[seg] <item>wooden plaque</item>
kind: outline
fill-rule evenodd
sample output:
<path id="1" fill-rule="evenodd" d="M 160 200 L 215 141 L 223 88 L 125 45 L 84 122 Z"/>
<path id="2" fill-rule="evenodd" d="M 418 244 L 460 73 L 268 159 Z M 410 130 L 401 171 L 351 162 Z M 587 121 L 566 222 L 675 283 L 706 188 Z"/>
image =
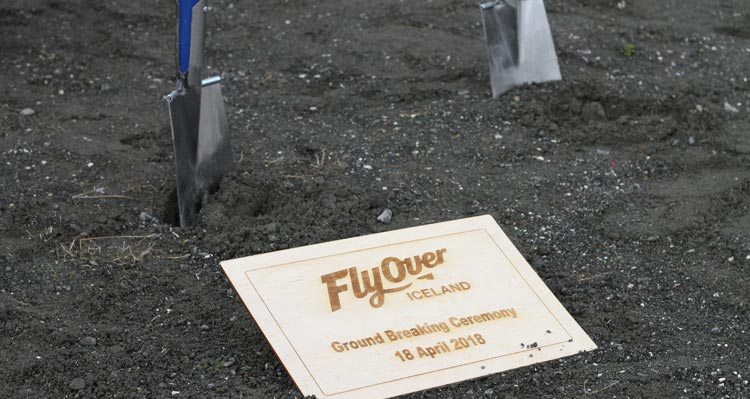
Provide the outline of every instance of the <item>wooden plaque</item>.
<path id="1" fill-rule="evenodd" d="M 221 262 L 221 266 L 241 298 L 303 394 L 319 398 L 362 399 L 385 398 L 499 372 L 595 349 L 595 345 L 549 290 L 490 216 L 480 216 L 286 250 Z"/>

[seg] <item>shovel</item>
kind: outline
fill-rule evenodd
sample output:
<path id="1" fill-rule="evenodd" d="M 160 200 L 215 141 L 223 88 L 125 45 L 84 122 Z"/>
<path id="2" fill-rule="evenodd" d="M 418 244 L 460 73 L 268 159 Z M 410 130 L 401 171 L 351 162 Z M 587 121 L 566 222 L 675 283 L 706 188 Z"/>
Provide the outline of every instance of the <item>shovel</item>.
<path id="1" fill-rule="evenodd" d="M 208 193 L 216 190 L 222 177 L 229 173 L 232 168 L 231 150 L 229 136 L 219 76 L 202 80 L 202 63 L 204 43 L 206 0 L 178 0 L 178 21 L 177 44 L 178 77 L 177 88 L 165 97 L 168 104 L 175 151 L 177 192 L 180 226 L 189 226 L 194 224 L 204 196 Z"/>
<path id="2" fill-rule="evenodd" d="M 493 98 L 497 97 L 514 87 L 524 83 L 539 83 L 560 80 L 561 75 L 543 0 L 497 0 L 481 4 L 485 34 L 487 45 Z"/>

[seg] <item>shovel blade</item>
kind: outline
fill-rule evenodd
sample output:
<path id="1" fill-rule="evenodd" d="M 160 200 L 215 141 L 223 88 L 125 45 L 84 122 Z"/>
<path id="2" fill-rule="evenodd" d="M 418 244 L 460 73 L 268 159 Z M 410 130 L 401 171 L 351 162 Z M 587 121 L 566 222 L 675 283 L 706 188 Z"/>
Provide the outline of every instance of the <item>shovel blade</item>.
<path id="1" fill-rule="evenodd" d="M 489 61 L 491 84 L 493 97 L 497 97 L 516 85 L 518 80 L 516 76 L 519 66 L 518 14 L 516 6 L 510 4 L 504 1 L 494 1 L 481 5 Z"/>
<path id="2" fill-rule="evenodd" d="M 192 88 L 186 89 L 179 87 L 165 98 L 168 103 L 174 148 L 176 172 L 177 194 L 180 226 L 188 226 L 194 224 L 200 202 L 200 196 L 194 182 L 196 166 L 196 152 L 198 144 L 201 101 L 201 92 Z"/>
<path id="3" fill-rule="evenodd" d="M 497 97 L 514 87 L 524 83 L 537 83 L 560 80 L 561 76 L 543 0 L 497 0 L 481 5 L 488 54 L 493 97 Z"/>
<path id="4" fill-rule="evenodd" d="M 228 126 L 220 83 L 203 84 L 201 96 L 200 120 L 198 142 L 196 156 L 196 164 L 195 185 L 202 193 L 215 191 L 222 177 L 231 172 L 233 166 Z"/>
<path id="5" fill-rule="evenodd" d="M 169 107 L 175 155 L 178 205 L 180 226 L 185 227 L 195 224 L 204 195 L 218 188 L 221 178 L 230 172 L 233 166 L 228 128 L 220 85 L 217 79 L 206 79 L 201 90 L 179 88 L 167 96 Z"/>

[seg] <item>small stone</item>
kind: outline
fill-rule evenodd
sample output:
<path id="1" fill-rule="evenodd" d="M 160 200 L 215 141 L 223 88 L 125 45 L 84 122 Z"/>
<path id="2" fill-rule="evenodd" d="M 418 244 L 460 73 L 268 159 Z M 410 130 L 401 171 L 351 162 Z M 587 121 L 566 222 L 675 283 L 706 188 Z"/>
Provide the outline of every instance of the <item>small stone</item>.
<path id="1" fill-rule="evenodd" d="M 721 333 L 721 329 L 719 327 L 715 327 L 711 329 L 711 333 L 714 334 L 719 334 Z"/>
<path id="2" fill-rule="evenodd" d="M 695 144 L 695 140 L 693 136 L 690 136 L 688 139 L 688 144 L 693 145 Z"/>
<path id="3" fill-rule="evenodd" d="M 325 181 L 324 177 L 320 176 L 316 176 L 313 180 L 315 184 L 320 185 L 324 184 L 325 182 Z"/>
<path id="4" fill-rule="evenodd" d="M 95 346 L 97 341 L 94 337 L 88 336 L 87 336 L 80 339 L 79 344 L 82 346 L 90 347 Z"/>
<path id="5" fill-rule="evenodd" d="M 284 188 L 288 189 L 292 189 L 295 188 L 295 184 L 293 182 L 289 181 L 285 181 L 284 184 Z"/>
<path id="6" fill-rule="evenodd" d="M 153 216 L 147 212 L 145 211 L 141 211 L 138 217 L 140 221 L 145 223 L 153 219 Z"/>
<path id="7" fill-rule="evenodd" d="M 227 296 L 230 297 L 234 297 L 234 290 L 232 288 L 228 288 L 226 291 Z"/>
<path id="8" fill-rule="evenodd" d="M 646 241 L 650 242 L 654 242 L 660 239 L 659 238 L 659 237 L 655 235 L 653 236 L 648 236 L 650 237 L 646 238 Z"/>
<path id="9" fill-rule="evenodd" d="M 226 368 L 230 367 L 235 363 L 235 359 L 234 358 L 230 358 L 222 362 L 222 367 Z"/>
<path id="10" fill-rule="evenodd" d="M 393 212 L 390 209 L 386 208 L 380 213 L 381 214 L 377 217 L 377 221 L 384 224 L 390 224 L 391 221 L 393 216 Z"/>
<path id="11" fill-rule="evenodd" d="M 739 113 L 740 111 L 729 103 L 725 101 L 724 105 L 724 109 L 726 112 L 735 113 Z"/>
<path id="12" fill-rule="evenodd" d="M 73 390 L 82 390 L 86 387 L 86 383 L 84 379 L 82 378 L 74 378 L 69 384 L 69 388 Z"/>
<path id="13" fill-rule="evenodd" d="M 180 264 L 180 270 L 185 271 L 189 270 L 190 268 L 191 267 L 187 264 Z"/>
<path id="14" fill-rule="evenodd" d="M 484 392 L 484 394 L 490 396 L 494 394 L 494 393 L 493 389 L 486 389 Z"/>
<path id="15" fill-rule="evenodd" d="M 19 112 L 23 116 L 30 116 L 35 114 L 35 111 L 31 108 L 25 108 Z"/>
<path id="16" fill-rule="evenodd" d="M 10 266 L 6 266 L 5 268 L 5 272 L 10 272 L 12 271 L 12 267 Z"/>
<path id="17" fill-rule="evenodd" d="M 617 231 L 613 229 L 607 229 L 604 234 L 607 238 L 614 241 L 618 241 L 622 238 L 621 234 Z"/>
<path id="18" fill-rule="evenodd" d="M 208 330 L 209 328 L 209 326 L 204 324 L 199 327 L 203 330 Z"/>
<path id="19" fill-rule="evenodd" d="M 107 83 L 105 83 L 101 85 L 100 88 L 101 91 L 109 91 L 111 89 L 111 85 Z"/>
<path id="20" fill-rule="evenodd" d="M 603 107 L 600 103 L 596 102 L 589 102 L 583 106 L 581 113 L 582 118 L 586 121 L 605 121 L 607 118 L 605 111 Z"/>
<path id="21" fill-rule="evenodd" d="M 269 234 L 275 233 L 278 232 L 278 223 L 272 222 L 274 223 L 270 223 L 264 226 L 264 231 Z"/>
<path id="22" fill-rule="evenodd" d="M 208 385 L 207 383 L 207 387 L 210 391 L 211 390 L 215 388 L 215 384 L 213 383 L 209 383 Z"/>

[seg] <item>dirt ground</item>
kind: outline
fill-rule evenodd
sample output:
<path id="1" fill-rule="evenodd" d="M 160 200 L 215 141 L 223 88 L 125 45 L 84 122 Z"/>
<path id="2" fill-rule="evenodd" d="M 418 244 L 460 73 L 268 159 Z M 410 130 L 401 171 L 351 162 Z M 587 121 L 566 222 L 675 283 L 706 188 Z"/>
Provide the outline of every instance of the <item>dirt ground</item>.
<path id="1" fill-rule="evenodd" d="M 750 398 L 750 29 L 750 3 L 746 0 L 547 0 L 547 8 L 564 81 L 523 87 L 492 100 L 479 8 L 475 2 L 451 0 L 210 1 L 206 58 L 211 72 L 223 75 L 236 170 L 208 200 L 194 229 L 174 226 L 174 163 L 165 95 L 174 88 L 175 1 L 3 0 L 0 11 L 0 397 L 15 398 L 298 398 L 302 396 L 219 269 L 219 260 L 481 214 L 491 214 L 600 349 L 561 360 L 404 396 L 408 398 Z M 395 212 L 389 226 L 375 220 L 385 207 Z"/>

